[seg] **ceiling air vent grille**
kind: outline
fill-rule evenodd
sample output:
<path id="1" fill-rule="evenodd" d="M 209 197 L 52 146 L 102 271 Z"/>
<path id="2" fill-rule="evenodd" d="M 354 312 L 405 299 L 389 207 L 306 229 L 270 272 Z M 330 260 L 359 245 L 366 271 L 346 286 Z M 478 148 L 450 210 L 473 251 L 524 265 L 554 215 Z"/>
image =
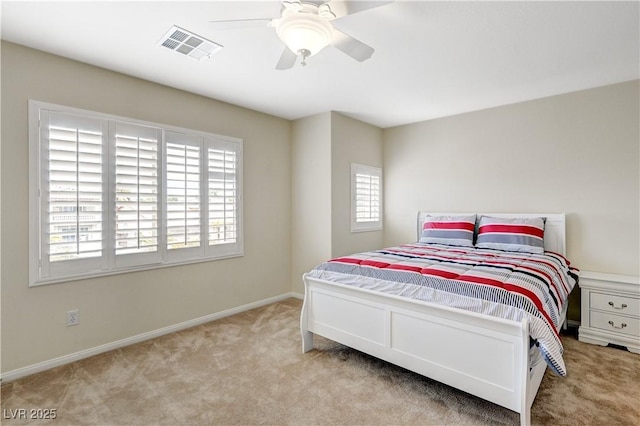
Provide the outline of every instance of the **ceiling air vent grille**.
<path id="1" fill-rule="evenodd" d="M 220 44 L 213 42 L 181 28 L 174 26 L 164 35 L 158 44 L 162 46 L 175 51 L 196 60 L 201 60 L 210 57 L 222 48 Z"/>

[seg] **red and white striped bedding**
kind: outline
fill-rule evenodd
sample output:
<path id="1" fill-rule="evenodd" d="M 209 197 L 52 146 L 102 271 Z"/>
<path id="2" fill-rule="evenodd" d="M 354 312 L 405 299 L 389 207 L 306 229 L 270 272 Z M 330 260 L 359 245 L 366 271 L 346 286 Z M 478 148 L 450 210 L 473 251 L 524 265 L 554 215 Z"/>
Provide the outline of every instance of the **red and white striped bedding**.
<path id="1" fill-rule="evenodd" d="M 577 270 L 570 267 L 569 261 L 559 254 L 548 252 L 541 254 L 524 253 L 469 247 L 455 247 L 432 244 L 415 243 L 337 258 L 317 266 L 309 275 L 315 278 L 445 305 L 466 310 L 518 321 L 526 316 L 530 323 L 530 334 L 550 368 L 562 377 L 567 373 L 562 356 L 563 350 L 559 335 L 569 294 L 576 283 Z"/>

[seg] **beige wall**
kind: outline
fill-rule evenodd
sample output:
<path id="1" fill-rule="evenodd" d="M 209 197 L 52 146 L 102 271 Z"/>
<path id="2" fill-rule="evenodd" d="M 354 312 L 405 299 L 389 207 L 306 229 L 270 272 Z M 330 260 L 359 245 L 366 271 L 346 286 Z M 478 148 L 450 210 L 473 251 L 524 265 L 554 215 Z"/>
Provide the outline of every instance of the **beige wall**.
<path id="1" fill-rule="evenodd" d="M 294 292 L 303 294 L 302 275 L 322 261 L 331 257 L 331 119 L 331 113 L 327 112 L 297 120 L 292 123 L 291 139 L 292 177 L 292 200 L 291 204 L 292 250 L 291 283 Z"/>
<path id="2" fill-rule="evenodd" d="M 385 245 L 416 240 L 415 218 L 418 209 L 438 211 L 521 212 L 567 212 L 568 257 L 579 269 L 639 276 L 640 254 L 639 92 L 639 81 L 624 83 L 413 124 L 384 130 L 385 204 Z"/>
<path id="3" fill-rule="evenodd" d="M 1 160 L 2 270 L 1 281 L 2 373 L 160 328 L 290 292 L 290 211 L 291 189 L 290 156 L 290 122 L 270 116 L 19 46 L 2 42 L 2 131 Z M 236 137 L 244 139 L 244 181 L 245 257 L 30 288 L 28 284 L 28 142 L 27 99 L 32 99 Z M 80 326 L 65 327 L 66 310 L 79 309 Z"/>
<path id="4" fill-rule="evenodd" d="M 319 263 L 333 257 L 364 250 L 379 248 L 382 244 L 383 235 L 382 231 L 350 233 L 350 163 L 355 162 L 372 166 L 382 167 L 382 133 L 380 129 L 335 112 L 326 112 L 294 121 L 292 127 L 292 284 L 294 292 L 302 294 L 304 290 L 301 276 Z"/>
<path id="5" fill-rule="evenodd" d="M 352 253 L 381 248 L 383 241 L 383 231 L 351 232 L 351 188 L 350 184 L 351 170 L 351 163 L 357 163 L 382 168 L 383 164 L 382 151 L 382 131 L 378 128 L 335 112 L 333 112 L 331 118 L 331 135 L 332 158 L 331 166 L 332 208 L 332 258 Z"/>

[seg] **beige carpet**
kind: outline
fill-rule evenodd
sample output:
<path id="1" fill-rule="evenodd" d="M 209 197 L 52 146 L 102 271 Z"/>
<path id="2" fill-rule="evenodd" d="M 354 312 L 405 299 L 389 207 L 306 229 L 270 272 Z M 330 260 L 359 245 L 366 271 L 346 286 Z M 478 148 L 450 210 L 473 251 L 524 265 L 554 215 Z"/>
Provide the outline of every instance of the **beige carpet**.
<path id="1" fill-rule="evenodd" d="M 484 424 L 518 424 L 519 418 L 516 413 L 318 337 L 313 351 L 302 355 L 298 324 L 301 301 L 291 299 L 94 357 L 2 385 L 2 424 L 85 424 L 114 425 L 189 424 L 283 425 L 376 424 L 445 425 Z M 640 425 L 640 356 L 619 349 L 583 344 L 568 334 L 564 339 L 568 378 L 559 378 L 547 371 L 532 410 L 532 424 L 569 425 Z M 7 419 L 16 409 L 56 409 L 56 421 Z"/>

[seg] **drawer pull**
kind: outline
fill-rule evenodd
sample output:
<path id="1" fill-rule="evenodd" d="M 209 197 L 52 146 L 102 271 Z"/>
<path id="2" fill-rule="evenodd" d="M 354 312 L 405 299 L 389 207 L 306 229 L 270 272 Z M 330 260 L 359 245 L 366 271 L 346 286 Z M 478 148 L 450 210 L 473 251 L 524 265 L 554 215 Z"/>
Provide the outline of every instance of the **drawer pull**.
<path id="1" fill-rule="evenodd" d="M 622 323 L 621 326 L 615 326 L 613 321 L 608 321 L 608 324 L 612 326 L 614 328 L 618 329 L 622 329 L 626 327 L 627 327 L 627 325 L 626 323 Z"/>
<path id="2" fill-rule="evenodd" d="M 620 307 L 618 307 L 614 306 L 614 302 L 610 301 L 609 300 L 608 304 L 615 309 L 621 310 L 627 308 L 628 306 L 628 305 L 623 303 Z"/>

